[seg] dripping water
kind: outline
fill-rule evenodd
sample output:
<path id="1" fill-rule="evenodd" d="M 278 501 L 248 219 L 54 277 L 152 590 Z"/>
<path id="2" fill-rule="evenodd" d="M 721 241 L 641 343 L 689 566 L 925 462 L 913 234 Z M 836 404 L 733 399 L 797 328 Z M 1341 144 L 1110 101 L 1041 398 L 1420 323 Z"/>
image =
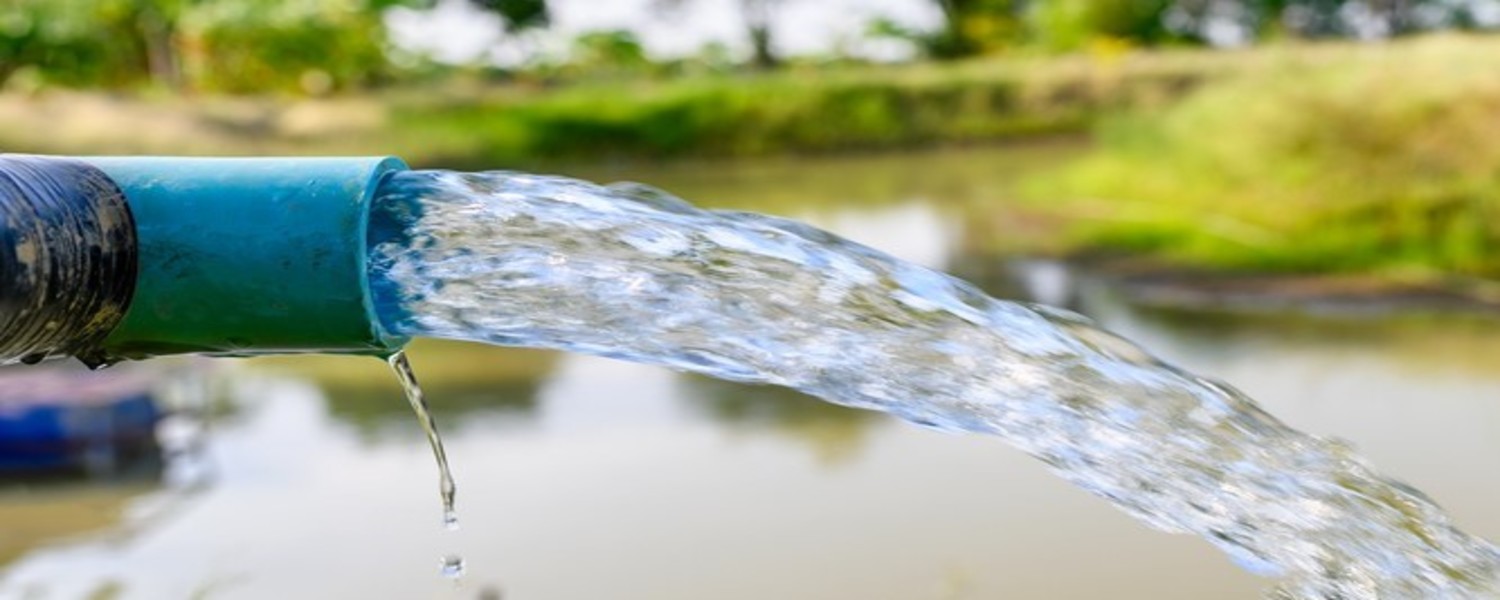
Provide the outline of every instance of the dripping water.
<path id="1" fill-rule="evenodd" d="M 439 489 L 442 506 L 442 521 L 445 528 L 451 531 L 458 530 L 458 519 L 455 506 L 456 488 L 442 439 L 418 381 L 404 351 L 397 351 L 389 356 L 387 361 L 400 382 L 406 397 L 428 441 L 439 471 Z M 447 555 L 441 558 L 441 572 L 446 576 L 456 578 L 462 576 L 465 568 L 464 559 L 457 555 Z"/>
<path id="2" fill-rule="evenodd" d="M 440 571 L 446 577 L 457 579 L 462 577 L 466 570 L 466 561 L 462 556 L 449 554 L 442 557 L 440 563 Z"/>

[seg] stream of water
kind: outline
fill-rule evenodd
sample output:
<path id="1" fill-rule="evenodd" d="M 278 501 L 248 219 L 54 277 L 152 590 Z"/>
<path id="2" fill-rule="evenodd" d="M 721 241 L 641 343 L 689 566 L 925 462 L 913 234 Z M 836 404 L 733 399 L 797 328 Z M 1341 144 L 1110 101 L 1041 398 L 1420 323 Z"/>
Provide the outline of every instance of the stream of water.
<path id="1" fill-rule="evenodd" d="M 442 505 L 442 521 L 445 528 L 451 531 L 458 530 L 459 524 L 456 508 L 457 488 L 448 459 L 446 449 L 419 382 L 404 350 L 390 354 L 387 361 L 399 381 L 410 406 L 425 436 L 438 468 L 439 480 L 439 495 Z M 445 554 L 440 560 L 440 570 L 445 577 L 460 578 L 467 568 L 462 556 L 455 554 Z"/>
<path id="2" fill-rule="evenodd" d="M 574 180 L 509 173 L 464 174 L 423 170 L 394 175 L 381 188 L 371 223 L 372 288 L 387 328 L 402 334 L 566 350 L 671 367 L 725 379 L 788 386 L 846 406 L 880 410 L 935 429 L 996 435 L 1048 464 L 1057 474 L 1161 530 L 1199 534 L 1253 572 L 1281 579 L 1273 595 L 1284 598 L 1479 598 L 1500 596 L 1500 549 L 1454 528 L 1440 509 L 1417 490 L 1375 474 L 1349 447 L 1290 429 L 1231 387 L 1178 370 L 1075 314 L 1049 307 L 993 300 L 968 284 L 796 222 L 747 213 L 702 211 L 659 191 L 641 186 L 601 187 Z"/>

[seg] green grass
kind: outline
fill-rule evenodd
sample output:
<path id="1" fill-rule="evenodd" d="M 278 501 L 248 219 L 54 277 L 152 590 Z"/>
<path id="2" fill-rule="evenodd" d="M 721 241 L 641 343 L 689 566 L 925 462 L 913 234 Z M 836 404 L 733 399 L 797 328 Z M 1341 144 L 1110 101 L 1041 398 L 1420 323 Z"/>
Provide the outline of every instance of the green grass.
<path id="1" fill-rule="evenodd" d="M 1187 54 L 1146 60 L 1097 58 L 992 60 L 952 65 L 799 69 L 769 74 L 704 76 L 677 80 L 586 84 L 559 89 L 461 98 L 411 98 L 394 106 L 394 136 L 448 164 L 529 164 L 541 159 L 732 157 L 858 151 L 997 141 L 1085 131 L 1103 113 L 1179 96 L 1219 71 L 1205 64 L 1226 62 Z"/>
<path id="2" fill-rule="evenodd" d="M 244 154 L 397 153 L 417 165 L 465 168 L 528 167 L 622 159 L 643 160 L 841 153 L 1008 141 L 1058 134 L 1086 132 L 1101 115 L 1134 107 L 1159 106 L 1235 68 L 1240 59 L 1230 53 L 1173 52 L 1063 57 L 997 57 L 957 63 L 873 66 L 796 66 L 770 73 L 703 74 L 667 79 L 647 78 L 565 84 L 448 82 L 335 98 L 122 96 L 50 90 L 29 94 L 0 94 L 0 141 L 8 150 L 60 153 L 185 153 Z"/>
<path id="3" fill-rule="evenodd" d="M 1263 271 L 1308 272 L 1342 271 L 1425 276 L 1500 276 L 1500 39 L 1437 37 L 1381 46 L 1335 46 L 1313 53 L 1295 47 L 1259 51 L 1259 65 L 1214 82 L 1168 110 L 1111 119 L 1100 126 L 1098 152 L 1064 171 L 1037 178 L 1029 190 L 1043 208 L 1072 222 L 1070 242 L 1077 248 L 1145 254 L 1185 265 Z"/>

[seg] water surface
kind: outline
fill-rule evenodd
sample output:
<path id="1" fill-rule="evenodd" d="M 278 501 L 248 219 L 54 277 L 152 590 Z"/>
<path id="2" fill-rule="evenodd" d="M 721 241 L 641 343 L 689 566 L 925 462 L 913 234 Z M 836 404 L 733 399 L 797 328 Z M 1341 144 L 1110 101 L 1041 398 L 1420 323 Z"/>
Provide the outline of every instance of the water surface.
<path id="1" fill-rule="evenodd" d="M 492 394 L 464 373 L 451 374 L 457 410 L 444 414 L 440 378 L 424 376 L 465 489 L 465 530 L 458 535 L 470 572 L 461 590 L 433 575 L 433 557 L 452 549 L 454 537 L 433 526 L 432 460 L 394 385 L 362 388 L 246 373 L 232 385 L 241 416 L 218 427 L 206 450 L 212 483 L 167 516 L 142 523 L 123 510 L 119 524 L 38 537 L 0 575 L 0 597 L 77 598 L 103 589 L 120 598 L 406 597 L 479 598 L 501 589 L 507 598 L 1254 598 L 1264 581 L 1245 575 L 1199 539 L 1155 533 L 1052 476 L 1033 460 L 994 440 L 937 433 L 770 388 L 741 386 L 594 358 L 431 347 L 414 350 L 415 364 L 532 364 L 524 373 L 496 373 Z M 1464 319 L 1321 324 L 1297 319 L 1223 320 L 1133 310 L 1103 289 L 1044 266 L 982 276 L 991 293 L 1054 295 L 1185 367 L 1234 382 L 1297 427 L 1350 439 L 1384 471 L 1426 490 L 1471 533 L 1500 538 L 1500 481 L 1489 475 L 1500 450 L 1500 376 L 1488 357 L 1500 355 L 1500 330 Z M 821 205 L 806 212 L 815 222 L 938 268 L 969 263 L 950 233 L 963 229 L 940 195 Z M 10 489 L 0 507 L 0 534 L 25 520 L 26 493 Z M 120 495 L 121 507 L 151 500 L 147 495 Z M 367 360 L 372 377 L 386 377 L 377 361 Z M 340 370 L 358 359 L 326 359 Z M 357 409 L 384 400 L 390 411 Z"/>

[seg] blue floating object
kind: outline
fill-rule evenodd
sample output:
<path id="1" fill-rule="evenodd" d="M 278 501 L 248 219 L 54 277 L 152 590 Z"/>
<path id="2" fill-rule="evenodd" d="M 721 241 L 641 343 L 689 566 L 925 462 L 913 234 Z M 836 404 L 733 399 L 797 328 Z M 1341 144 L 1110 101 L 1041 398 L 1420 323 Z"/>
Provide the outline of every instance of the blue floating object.
<path id="1" fill-rule="evenodd" d="M 0 473 L 36 473 L 82 469 L 91 472 L 113 465 L 117 457 L 155 448 L 155 428 L 163 415 L 145 380 L 137 376 L 99 373 L 83 373 L 48 369 L 41 372 L 9 371 L 0 372 Z"/>

